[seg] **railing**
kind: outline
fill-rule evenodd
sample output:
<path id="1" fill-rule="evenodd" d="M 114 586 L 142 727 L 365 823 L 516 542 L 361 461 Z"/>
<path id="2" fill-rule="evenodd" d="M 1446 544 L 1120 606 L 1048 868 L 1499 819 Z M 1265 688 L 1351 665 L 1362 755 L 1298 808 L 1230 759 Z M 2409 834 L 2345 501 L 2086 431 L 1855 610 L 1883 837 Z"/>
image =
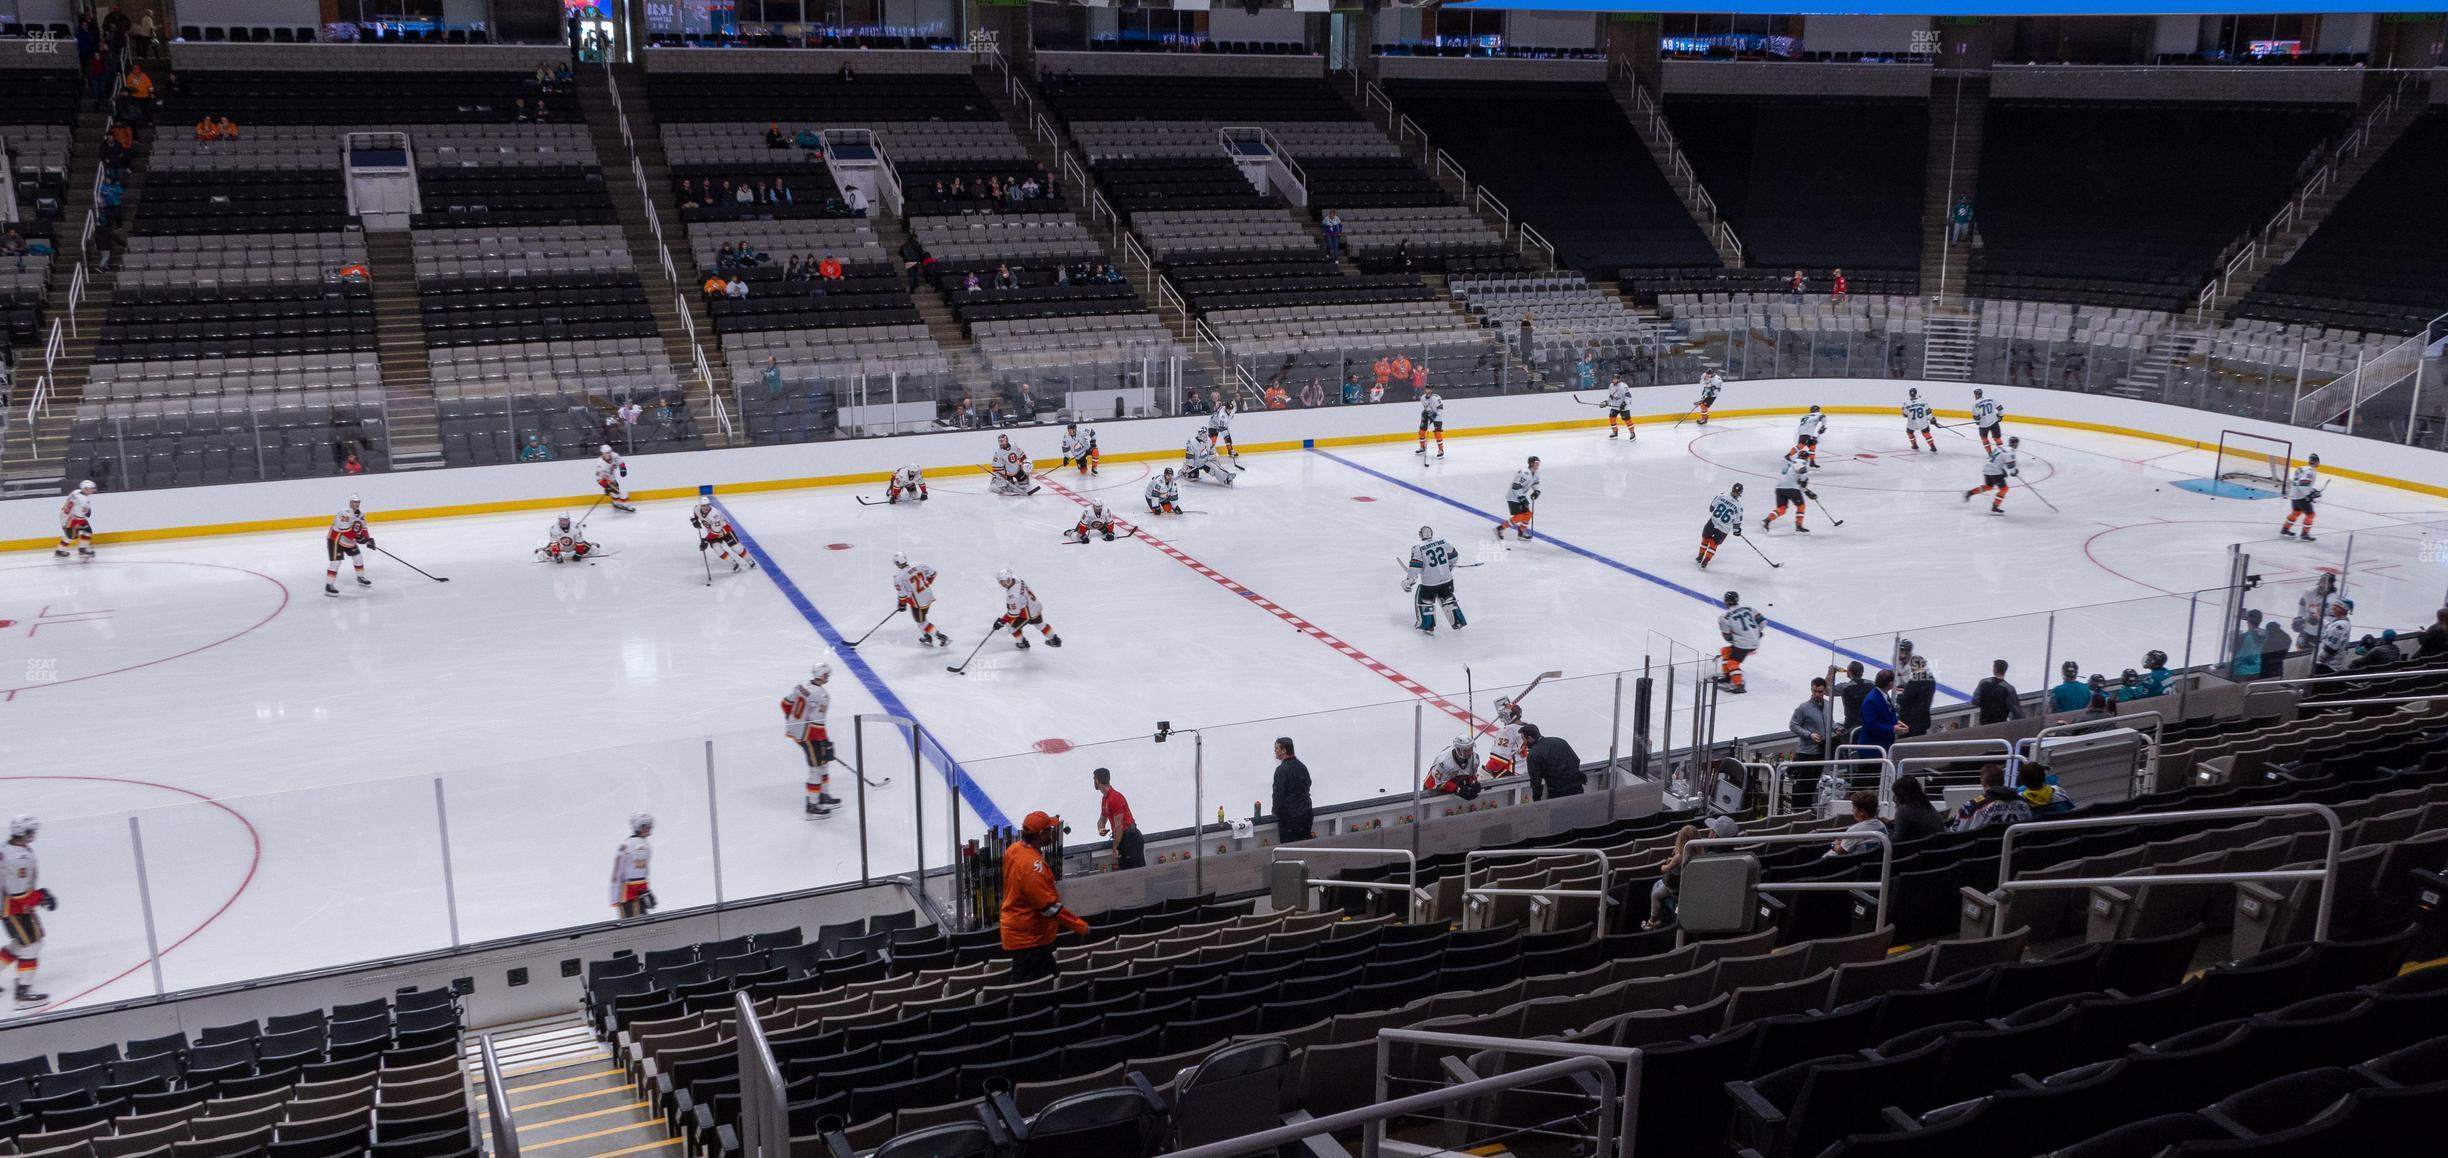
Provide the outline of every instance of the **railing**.
<path id="1" fill-rule="evenodd" d="M 2277 804 L 2149 813 L 2129 813 L 2105 817 L 2026 821 L 2007 827 L 1999 848 L 1999 878 L 1994 896 L 2001 901 L 2008 892 L 2024 890 L 2108 887 L 2128 889 L 2159 884 L 2235 884 L 2254 881 L 2323 881 L 2313 937 L 2314 941 L 2328 941 L 2336 875 L 2342 840 L 2342 825 L 2336 812 L 2324 804 L 2301 802 Z M 2011 859 L 2017 840 L 2043 830 L 2135 826 L 2187 821 L 2307 814 L 2317 815 L 2326 823 L 2328 839 L 2322 868 L 2194 873 L 2142 874 L 2108 877 L 2055 877 L 2022 881 L 2011 880 Z M 1993 935 L 2005 935 L 2006 907 L 1998 903 L 1992 913 Z"/>
<path id="2" fill-rule="evenodd" d="M 1613 80 L 1623 86 L 1636 124 L 1645 126 L 1654 148 L 1663 155 L 1662 164 L 1672 184 L 1678 178 L 1683 184 L 1688 205 L 1705 220 L 1705 228 L 1714 244 L 1739 265 L 1743 251 L 1737 234 L 1725 220 L 1717 204 L 1699 180 L 1667 120 L 1661 104 L 1641 85 L 1629 59 L 1618 57 Z"/>
<path id="3" fill-rule="evenodd" d="M 1168 307 L 1179 312 L 1183 326 L 1182 337 L 1192 337 L 1190 328 L 1194 320 L 1187 306 L 1186 301 L 1172 285 L 1168 279 L 1158 275 L 1156 281 L 1158 303 L 1160 308 Z"/>
<path id="4" fill-rule="evenodd" d="M 744 989 L 734 994 L 735 1034 L 738 1051 L 741 1101 L 739 1111 L 739 1153 L 754 1158 L 780 1158 L 791 1153 L 788 1100 L 784 1081 L 750 993 Z"/>
<path id="5" fill-rule="evenodd" d="M 2264 258 L 2273 256 L 2274 240 L 2308 216 L 2310 199 L 2328 190 L 2340 163 L 2359 157 L 2382 122 L 2395 116 L 2415 83 L 2416 74 L 2409 71 L 2400 76 L 2397 88 L 2377 102 L 2357 124 L 2334 144 L 2316 147 L 2306 163 L 2315 166 L 2312 173 L 2261 229 L 2249 232 L 2234 244 L 2234 255 L 2196 296 L 2196 318 L 2204 318 L 2219 299 L 2226 297 L 2237 280 L 2259 268 Z"/>
<path id="6" fill-rule="evenodd" d="M 2078 719 L 2047 727 L 2018 743 L 2016 750 L 2020 759 L 2035 759 L 2042 755 L 2044 742 L 2054 738 L 2073 738 L 2093 734 L 2127 730 L 2142 734 L 2144 759 L 2137 772 L 2143 791 L 2155 789 L 2161 748 L 2166 724 L 2165 717 L 2157 710 L 2145 710 L 2086 720 Z"/>
<path id="7" fill-rule="evenodd" d="M 1897 772 L 1893 761 L 1882 756 L 1858 757 L 1839 757 L 1829 759 L 1788 761 L 1776 767 L 1777 773 L 1769 782 L 1767 795 L 1769 815 L 1779 815 L 1787 810 L 1787 786 L 1796 770 L 1808 768 L 1839 769 L 1854 767 L 1870 767 L 1879 769 L 1878 782 L 1882 800 L 1887 799 Z"/>
<path id="8" fill-rule="evenodd" d="M 1466 851 L 1464 855 L 1462 896 L 1466 899 L 1517 896 L 1536 898 L 1583 898 L 1596 900 L 1596 931 L 1593 939 L 1602 939 L 1606 934 L 1606 914 L 1612 868 L 1610 858 L 1602 849 L 1584 847 L 1562 848 L 1541 848 L 1533 847 Z M 1518 858 L 1561 857 L 1594 858 L 1599 868 L 1599 884 L 1595 889 L 1473 887 L 1473 866 L 1480 860 L 1499 857 Z"/>
<path id="9" fill-rule="evenodd" d="M 2290 418 L 2293 425 L 2326 426 L 2342 424 L 2346 433 L 2353 433 L 2361 403 L 2421 373 L 2429 347 L 2448 326 L 2448 313 L 2433 319 L 2422 331 L 2368 358 L 2358 354 L 2357 367 L 2329 383 L 2297 398 Z M 2412 439 L 2412 422 L 2406 436 Z"/>
<path id="10" fill-rule="evenodd" d="M 38 446 L 39 431 L 38 418 L 47 413 L 52 380 L 47 371 L 37 377 L 27 408 L 27 432 L 29 444 Z"/>
<path id="11" fill-rule="evenodd" d="M 1435 153 L 1430 144 L 1428 135 L 1420 125 L 1406 114 L 1399 117 L 1399 127 L 1396 136 L 1396 142 L 1399 148 L 1407 149 L 1410 137 L 1414 136 L 1418 138 L 1423 158 L 1433 157 Z"/>
<path id="12" fill-rule="evenodd" d="M 1440 179 L 1449 172 L 1468 190 L 1469 182 L 1467 171 L 1446 151 L 1438 148 L 1434 155 L 1435 175 Z"/>
<path id="13" fill-rule="evenodd" d="M 1535 247 L 1545 253 L 1548 266 L 1552 269 L 1558 267 L 1554 246 L 1527 223 L 1522 223 L 1517 232 L 1517 252 L 1527 254 L 1531 248 Z"/>
<path id="14" fill-rule="evenodd" d="M 1365 83 L 1363 98 L 1363 107 L 1364 115 L 1372 115 L 1375 109 L 1382 107 L 1386 117 L 1386 128 L 1390 133 L 1398 128 L 1398 116 L 1389 98 L 1373 80 Z"/>
<path id="15" fill-rule="evenodd" d="M 1101 221 L 1108 222 L 1118 235 L 1123 231 L 1118 213 L 1105 198 L 1101 191 L 1095 191 L 1090 194 L 1090 223 L 1092 227 Z"/>
<path id="16" fill-rule="evenodd" d="M 487 1033 L 480 1036 L 481 1084 L 487 1099 L 486 1114 L 490 1144 L 488 1151 L 491 1158 L 518 1158 L 519 1150 L 512 1110 L 500 1067 L 492 1034 Z"/>
<path id="17" fill-rule="evenodd" d="M 1077 184 L 1079 200 L 1088 201 L 1092 195 L 1092 188 L 1086 172 L 1072 154 L 1066 151 L 1060 154 L 1059 159 L 1062 176 L 1069 178 Z"/>
<path id="18" fill-rule="evenodd" d="M 77 333 L 77 309 L 84 297 L 88 284 L 87 267 L 81 260 L 73 271 L 71 285 L 67 295 L 63 315 L 69 327 L 71 336 Z"/>
<path id="19" fill-rule="evenodd" d="M 1304 864 L 1308 858 L 1319 856 L 1334 858 L 1365 857 L 1398 858 L 1407 863 L 1405 884 L 1304 877 L 1303 888 L 1345 888 L 1384 892 L 1399 892 L 1404 898 L 1404 910 L 1407 915 L 1414 909 L 1418 885 L 1418 856 L 1409 849 L 1391 848 L 1351 848 L 1307 847 L 1289 848 L 1277 846 L 1270 850 L 1270 863 L 1280 863 L 1288 860 Z M 1286 853 L 1296 854 L 1287 858 Z"/>
<path id="20" fill-rule="evenodd" d="M 890 156 L 882 141 L 871 137 L 871 142 L 879 162 L 878 175 L 881 198 L 896 217 L 904 216 L 905 191 L 895 163 Z"/>
<path id="21" fill-rule="evenodd" d="M 1493 195 L 1482 185 L 1475 190 L 1473 205 L 1474 209 L 1482 214 L 1493 213 L 1504 223 L 1500 231 L 1500 236 L 1510 234 L 1512 221 L 1509 209 L 1502 201 Z"/>
<path id="22" fill-rule="evenodd" d="M 1135 263 L 1152 278 L 1155 274 L 1152 261 L 1144 247 L 1135 235 L 1124 234 L 1122 247 L 1127 263 Z"/>
<path id="23" fill-rule="evenodd" d="M 1036 139 L 1051 147 L 1059 148 L 1059 135 L 1049 118 L 1044 113 L 1039 113 L 1030 119 L 1030 124 Z"/>
<path id="24" fill-rule="evenodd" d="M 1194 322 L 1193 336 L 1210 349 L 1219 366 L 1231 367 L 1237 364 L 1230 350 L 1221 340 L 1202 318 Z"/>
<path id="25" fill-rule="evenodd" d="M 1878 879 L 1873 881 L 1762 881 L 1754 886 L 1758 893 L 1793 892 L 1853 892 L 1870 885 L 1875 891 L 1873 928 L 1886 927 L 1889 895 L 1892 887 L 1894 844 L 1887 832 L 1866 830 L 1859 832 L 1813 832 L 1768 834 L 1748 836 L 1695 838 L 1685 844 L 1687 858 L 1697 857 L 1702 848 L 1755 846 L 1773 844 L 1827 844 L 1837 840 L 1876 841 L 1881 851 Z M 1678 922 L 1676 942 L 1678 949 L 1688 941 Z"/>

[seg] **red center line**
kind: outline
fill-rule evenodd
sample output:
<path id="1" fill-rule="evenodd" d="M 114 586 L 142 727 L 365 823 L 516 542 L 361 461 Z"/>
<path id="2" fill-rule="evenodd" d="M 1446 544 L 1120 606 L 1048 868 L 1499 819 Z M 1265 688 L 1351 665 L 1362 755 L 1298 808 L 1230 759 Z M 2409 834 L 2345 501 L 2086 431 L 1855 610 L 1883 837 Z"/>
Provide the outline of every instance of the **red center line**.
<path id="1" fill-rule="evenodd" d="M 1133 523 L 1134 537 L 1205 578 L 1244 599 L 1407 692 L 1477 731 L 1487 729 L 1469 713 L 1410 677 L 1313 624 L 1292 611 L 1250 589 L 1165 540 L 1152 535 L 1144 525 Z M 1047 475 L 1038 475 L 1039 481 L 1048 489 L 1086 508 L 1090 501 Z"/>

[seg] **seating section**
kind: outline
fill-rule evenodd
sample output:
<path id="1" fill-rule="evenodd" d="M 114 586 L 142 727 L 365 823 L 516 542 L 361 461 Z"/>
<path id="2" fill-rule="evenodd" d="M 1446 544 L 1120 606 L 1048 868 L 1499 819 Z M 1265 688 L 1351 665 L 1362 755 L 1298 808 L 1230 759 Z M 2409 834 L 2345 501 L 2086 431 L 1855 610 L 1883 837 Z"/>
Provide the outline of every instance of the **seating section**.
<path id="1" fill-rule="evenodd" d="M 5 164 L 16 211 L 12 225 L 29 246 L 42 242 L 55 249 L 61 241 L 55 228 L 67 195 L 71 132 L 77 115 L 80 79 L 72 67 L 0 69 L 0 144 L 6 147 Z M 0 265 L 0 342 L 29 343 L 38 336 L 53 256 L 42 253 Z M 62 55 L 63 64 L 72 63 L 73 57 Z"/>
<path id="2" fill-rule="evenodd" d="M 448 990 L 428 990 L 249 1022 L 204 1027 L 192 1041 L 180 1034 L 0 1063 L 0 1139 L 13 1153 L 114 1158 L 150 1155 L 203 1158 L 273 1155 L 279 1158 L 474 1158 L 479 1152 L 468 1075 L 462 1064 L 462 1013 Z"/>
<path id="3" fill-rule="evenodd" d="M 2299 164 L 2317 145 L 2346 128 L 2350 106 L 2225 105 L 2201 102 L 2150 104 L 1992 100 L 1988 105 L 1975 220 L 1980 244 L 1968 284 L 1974 295 L 2167 310 L 2188 308 L 2226 245 L 2266 221 L 2289 193 Z M 2077 175 L 2067 168 L 2072 157 L 2084 158 Z"/>
<path id="4" fill-rule="evenodd" d="M 1656 330 L 1625 307 L 1621 300 L 1591 287 L 1580 273 L 1556 274 L 1493 274 L 1449 278 L 1449 289 L 1470 311 L 1513 342 L 1518 356 L 1538 367 L 1553 383 L 1571 379 L 1582 388 L 1605 385 L 1594 378 L 1601 369 L 1635 363 L 1659 345 Z M 1585 363 L 1592 367 L 1592 382 L 1578 382 L 1578 366 Z M 1531 349 L 1521 349 L 1524 317 L 1528 318 Z"/>
<path id="5" fill-rule="evenodd" d="M 1511 208 L 1515 220 L 1530 222 L 1556 246 L 1560 264 L 1603 279 L 1633 269 L 1716 269 L 1721 262 L 1603 85 L 1436 80 L 1390 81 L 1385 87 L 1396 105 Z"/>
<path id="6" fill-rule="evenodd" d="M 2237 310 L 2242 316 L 2400 335 L 2415 333 L 2448 309 L 2448 293 L 2437 274 L 2448 262 L 2448 212 L 2437 193 L 2448 180 L 2448 112 L 2435 107 L 2418 119 L 2333 211 L 2290 260 L 2273 271 Z"/>
<path id="7" fill-rule="evenodd" d="M 1880 292 L 1860 280 L 1873 272 L 1917 277 L 1921 246 L 1921 210 L 1928 131 L 1927 102 L 1806 97 L 1677 96 L 1669 98 L 1665 108 L 1697 175 L 1743 241 L 1746 262 L 1775 274 L 1799 267 L 1813 271 L 1823 286 L 1827 269 L 1844 268 L 1856 292 Z"/>

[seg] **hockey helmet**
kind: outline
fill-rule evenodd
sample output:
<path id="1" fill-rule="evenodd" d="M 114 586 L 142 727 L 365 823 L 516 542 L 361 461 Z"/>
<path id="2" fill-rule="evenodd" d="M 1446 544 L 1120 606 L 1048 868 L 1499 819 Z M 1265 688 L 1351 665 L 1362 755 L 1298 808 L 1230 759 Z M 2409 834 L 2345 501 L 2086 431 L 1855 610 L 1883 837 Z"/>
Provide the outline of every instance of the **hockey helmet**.
<path id="1" fill-rule="evenodd" d="M 1460 752 L 1475 750 L 1475 739 L 1470 733 L 1464 733 L 1456 737 L 1450 746 L 1453 751 Z"/>
<path id="2" fill-rule="evenodd" d="M 1007 567 L 998 571 L 995 576 L 996 582 L 1000 585 L 1007 587 L 1011 586 L 1016 580 L 1015 574 Z"/>
<path id="3" fill-rule="evenodd" d="M 2320 457 L 2316 452 L 2308 455 L 2306 461 L 2308 465 L 2317 467 L 2321 461 Z"/>
<path id="4" fill-rule="evenodd" d="M 9 838 L 14 839 L 32 836 L 38 831 L 40 824 L 37 818 L 30 814 L 19 814 L 11 817 L 9 821 Z"/>
<path id="5" fill-rule="evenodd" d="M 1175 475 L 1175 468 L 1169 466 L 1164 469 L 1163 473 L 1164 477 L 1170 479 Z"/>
<path id="6" fill-rule="evenodd" d="M 633 834 L 642 834 L 652 829 L 654 825 L 654 817 L 648 813 L 641 812 L 632 815 L 628 820 Z"/>
<path id="7" fill-rule="evenodd" d="M 1426 525 L 1422 525 L 1419 529 L 1419 537 L 1422 542 L 1433 540 L 1434 536 L 1432 528 Z"/>
<path id="8" fill-rule="evenodd" d="M 1972 394 L 1973 398 L 1978 399 L 1983 397 L 1984 393 L 1982 389 L 1976 387 L 1973 389 Z"/>
<path id="9" fill-rule="evenodd" d="M 915 474 L 920 472 L 920 468 L 918 464 L 914 463 L 906 464 L 905 469 Z"/>
<path id="10" fill-rule="evenodd" d="M 2018 434 L 2010 434 L 2006 436 L 2006 445 L 2013 447 L 2018 447 L 2023 445 L 2023 436 Z"/>
<path id="11" fill-rule="evenodd" d="M 1534 470 L 1539 466 L 1541 460 L 1539 456 L 1533 455 L 1527 458 L 1527 468 Z"/>
<path id="12" fill-rule="evenodd" d="M 701 497 L 697 505 L 697 509 L 701 511 L 709 510 L 713 507 L 713 502 L 709 495 L 706 497 Z"/>
<path id="13" fill-rule="evenodd" d="M 1740 601 L 1739 592 L 1729 590 L 1724 593 L 1722 600 L 1723 606 L 1730 608 L 1737 606 Z"/>
<path id="14" fill-rule="evenodd" d="M 2119 683 L 2128 688 L 2138 686 L 2140 682 L 2140 675 L 2135 669 L 2127 668 L 2121 674 Z"/>
<path id="15" fill-rule="evenodd" d="M 565 511 L 557 517 L 557 525 L 562 526 L 566 526 L 570 525 L 572 521 L 571 517 Z"/>
<path id="16" fill-rule="evenodd" d="M 892 563 L 897 568 L 905 568 L 909 566 L 909 560 L 906 553 L 896 551 L 892 557 Z"/>
<path id="17" fill-rule="evenodd" d="M 1078 426 L 1076 422 L 1066 424 L 1066 430 L 1074 432 L 1078 431 Z"/>
<path id="18" fill-rule="evenodd" d="M 97 484 L 91 479 L 81 480 L 78 490 L 85 492 L 91 492 L 97 489 Z"/>
<path id="19" fill-rule="evenodd" d="M 1732 497 L 1737 498 L 1741 497 L 1744 492 L 1744 485 L 1740 482 L 1736 482 L 1730 487 L 1729 494 Z"/>
<path id="20" fill-rule="evenodd" d="M 1508 724 L 1516 722 L 1520 719 L 1520 710 L 1516 702 L 1509 698 L 1498 698 L 1495 707 L 1495 716 L 1499 722 Z"/>
<path id="21" fill-rule="evenodd" d="M 1008 434 L 998 434 L 998 441 L 999 446 L 1006 448 L 1010 447 L 1010 442 Z"/>
<path id="22" fill-rule="evenodd" d="M 1917 400 L 1920 396 L 1917 388 L 1908 388 L 1908 399 Z"/>
<path id="23" fill-rule="evenodd" d="M 2144 668 L 2150 669 L 2166 668 L 2168 661 L 2167 655 L 2163 650 L 2154 649 L 2147 652 L 2144 658 Z"/>
<path id="24" fill-rule="evenodd" d="M 2066 678 L 2071 679 L 2079 675 L 2079 665 L 2076 661 L 2068 660 L 2061 665 L 2061 671 Z"/>
<path id="25" fill-rule="evenodd" d="M 1814 404 L 1809 407 L 1809 413 L 1816 414 L 1821 412 L 1821 406 Z"/>
<path id="26" fill-rule="evenodd" d="M 819 662 L 812 667 L 810 675 L 811 682 L 821 684 L 827 681 L 832 673 L 831 664 L 824 662 Z"/>
<path id="27" fill-rule="evenodd" d="M 1095 515 L 1102 515 L 1106 513 L 1106 505 L 1100 500 L 1092 500 L 1090 506 L 1090 512 Z"/>
<path id="28" fill-rule="evenodd" d="M 607 444 L 599 445 L 599 455 L 611 455 L 615 453 L 614 448 Z"/>

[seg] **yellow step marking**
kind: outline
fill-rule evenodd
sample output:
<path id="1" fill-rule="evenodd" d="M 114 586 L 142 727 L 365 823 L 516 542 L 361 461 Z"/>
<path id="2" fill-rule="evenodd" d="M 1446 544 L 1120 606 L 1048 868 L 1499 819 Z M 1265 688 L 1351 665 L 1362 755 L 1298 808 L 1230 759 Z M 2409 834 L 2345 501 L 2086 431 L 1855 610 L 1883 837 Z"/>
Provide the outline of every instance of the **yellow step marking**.
<path id="1" fill-rule="evenodd" d="M 569 1143 L 589 1140 L 638 1129 L 642 1127 L 663 1127 L 666 1123 L 664 1118 L 657 1117 L 648 1121 L 628 1124 L 590 1133 L 535 1143 L 521 1142 L 520 1147 L 522 1152 L 534 1151 Z"/>
<path id="2" fill-rule="evenodd" d="M 517 1128 L 522 1131 L 534 1129 L 542 1129 L 562 1124 L 600 1117 L 605 1115 L 649 1108 L 651 1103 L 645 1100 L 639 1100 L 630 1103 L 539 1122 L 516 1123 Z"/>
<path id="3" fill-rule="evenodd" d="M 510 1107 L 513 1114 L 529 1110 L 602 1097 L 608 1094 L 620 1094 L 634 1096 L 637 1092 L 634 1087 L 624 1084 L 584 1093 L 569 1095 L 551 1099 L 514 1105 Z"/>
<path id="4" fill-rule="evenodd" d="M 505 1094 L 517 1094 L 534 1090 L 542 1089 L 625 1073 L 621 1068 L 613 1067 L 587 1074 L 525 1085 L 505 1087 Z"/>

